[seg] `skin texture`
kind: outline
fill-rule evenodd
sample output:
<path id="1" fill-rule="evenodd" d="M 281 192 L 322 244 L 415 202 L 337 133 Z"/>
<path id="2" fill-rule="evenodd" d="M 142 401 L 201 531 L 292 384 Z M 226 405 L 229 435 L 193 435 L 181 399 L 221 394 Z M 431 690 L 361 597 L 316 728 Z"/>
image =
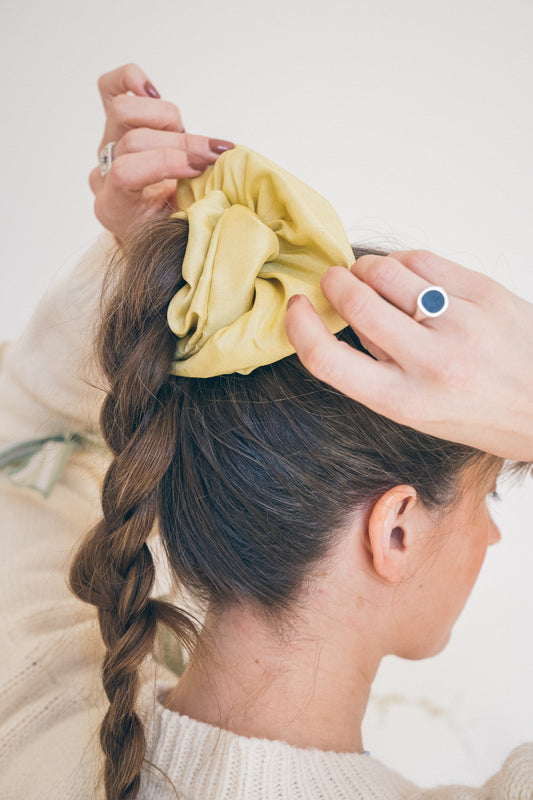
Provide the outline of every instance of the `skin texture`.
<path id="1" fill-rule="evenodd" d="M 469 475 L 464 478 L 468 488 L 451 511 L 437 516 L 424 510 L 411 486 L 398 486 L 383 495 L 375 504 L 352 520 L 328 560 L 320 566 L 303 597 L 294 622 L 282 635 L 270 628 L 251 607 L 235 607 L 219 613 L 208 613 L 199 649 L 166 703 L 169 708 L 213 725 L 224 727 L 242 735 L 281 739 L 299 747 L 314 747 L 341 752 L 362 752 L 361 726 L 372 682 L 384 655 L 393 653 L 404 658 L 418 659 L 437 654 L 447 643 L 453 626 L 470 594 L 489 546 L 501 538 L 486 506 L 486 493 L 494 489 L 496 474 L 475 485 Z"/>
<path id="2" fill-rule="evenodd" d="M 95 197 L 95 214 L 102 225 L 113 233 L 119 242 L 145 222 L 176 212 L 176 188 L 178 178 L 196 177 L 224 151 L 234 146 L 232 142 L 186 133 L 179 108 L 175 104 L 151 96 L 146 74 L 135 64 L 127 64 L 101 76 L 98 85 L 106 116 L 104 133 L 97 152 L 106 144 L 115 141 L 114 159 L 108 173 L 103 177 L 98 166 L 90 172 L 89 183 Z"/>
<path id="3" fill-rule="evenodd" d="M 306 298 L 298 295 L 289 305 L 286 320 L 286 332 L 304 365 L 317 377 L 388 418 L 428 434 L 468 445 L 511 460 L 533 461 L 533 305 L 486 276 L 424 250 L 396 251 L 388 256 L 362 256 L 349 270 L 334 266 L 322 277 L 322 290 L 330 302 L 352 328 L 375 358 L 353 349 L 329 333 Z M 444 286 L 449 296 L 449 307 L 441 317 L 415 322 L 412 318 L 419 292 L 431 285 Z"/>
<path id="4" fill-rule="evenodd" d="M 414 660 L 437 654 L 448 642 L 452 628 L 473 587 L 489 545 L 501 538 L 486 506 L 486 493 L 494 490 L 496 474 L 477 484 L 466 474 L 464 494 L 448 513 L 430 515 L 421 505 L 412 486 L 398 486 L 381 496 L 373 505 L 352 520 L 326 563 L 321 564 L 305 593 L 293 625 L 281 635 L 269 629 L 251 607 L 235 607 L 219 613 L 209 612 L 199 648 L 174 691 L 166 698 L 167 707 L 208 723 L 226 728 L 242 735 L 280 739 L 300 747 L 315 747 L 343 752 L 363 752 L 361 725 L 373 680 L 384 655 L 393 654 Z"/>

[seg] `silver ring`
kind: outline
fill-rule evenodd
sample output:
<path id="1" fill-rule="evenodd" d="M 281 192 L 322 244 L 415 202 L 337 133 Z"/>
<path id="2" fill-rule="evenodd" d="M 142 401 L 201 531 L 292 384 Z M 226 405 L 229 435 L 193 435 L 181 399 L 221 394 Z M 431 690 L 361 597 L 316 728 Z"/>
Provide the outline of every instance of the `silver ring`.
<path id="1" fill-rule="evenodd" d="M 102 177 L 105 176 L 110 169 L 114 156 L 115 142 L 109 142 L 102 148 L 99 154 L 99 164 Z"/>
<path id="2" fill-rule="evenodd" d="M 418 295 L 417 302 L 417 307 L 413 315 L 413 319 L 419 322 L 429 318 L 434 318 L 439 316 L 445 312 L 449 304 L 448 296 L 443 288 L 436 286 L 429 286 Z"/>

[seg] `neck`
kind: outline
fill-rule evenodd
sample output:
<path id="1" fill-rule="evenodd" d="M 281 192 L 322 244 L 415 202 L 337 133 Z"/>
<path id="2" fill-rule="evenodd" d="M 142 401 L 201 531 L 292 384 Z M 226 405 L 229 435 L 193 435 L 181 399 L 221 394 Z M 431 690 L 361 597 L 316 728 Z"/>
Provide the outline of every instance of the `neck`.
<path id="1" fill-rule="evenodd" d="M 310 617 L 313 625 L 303 624 L 294 635 L 281 641 L 250 608 L 235 607 L 218 614 L 208 613 L 198 648 L 175 689 L 167 699 L 166 706 L 194 719 L 229 730 L 242 736 L 281 740 L 297 747 L 311 747 L 339 752 L 363 752 L 361 726 L 373 680 L 379 666 L 380 654 L 373 652 L 367 638 L 345 620 L 321 618 L 319 609 Z"/>

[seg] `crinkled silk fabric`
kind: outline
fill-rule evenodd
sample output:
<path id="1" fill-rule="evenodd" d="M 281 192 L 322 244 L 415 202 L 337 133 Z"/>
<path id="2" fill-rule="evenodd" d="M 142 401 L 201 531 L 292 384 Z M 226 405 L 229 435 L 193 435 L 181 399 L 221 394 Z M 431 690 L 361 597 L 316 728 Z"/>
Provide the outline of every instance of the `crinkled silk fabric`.
<path id="1" fill-rule="evenodd" d="M 295 352 L 285 333 L 284 323 L 287 301 L 293 294 L 306 294 L 331 332 L 336 332 L 347 326 L 323 297 L 320 287 L 320 277 L 332 265 L 350 266 L 354 260 L 351 247 L 341 222 L 332 206 L 319 194 L 276 164 L 246 148 L 238 146 L 224 154 L 199 177 L 178 182 L 178 217 L 188 217 L 189 235 L 182 273 L 185 284 L 172 299 L 168 308 L 168 323 L 178 340 L 171 373 L 188 377 L 208 377 L 236 372 L 247 374 L 257 367 L 274 362 Z"/>

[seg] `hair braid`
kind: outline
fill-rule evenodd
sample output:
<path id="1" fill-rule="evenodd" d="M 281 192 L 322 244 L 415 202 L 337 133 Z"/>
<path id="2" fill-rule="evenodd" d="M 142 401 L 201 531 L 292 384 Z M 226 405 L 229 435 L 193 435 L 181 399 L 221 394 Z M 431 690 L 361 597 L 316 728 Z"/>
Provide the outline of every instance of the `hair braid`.
<path id="1" fill-rule="evenodd" d="M 176 341 L 166 322 L 167 304 L 182 284 L 181 269 L 188 236 L 187 222 L 176 218 L 157 222 L 129 243 L 112 279 L 97 342 L 98 357 L 110 387 L 101 415 L 102 431 L 114 455 L 102 488 L 103 518 L 88 535 L 73 563 L 70 585 L 77 596 L 96 606 L 106 651 L 102 678 L 110 705 L 101 727 L 107 800 L 135 800 L 146 750 L 142 723 L 135 710 L 141 664 L 153 646 L 158 621 L 170 627 L 189 651 L 193 651 L 197 633 L 190 617 L 172 605 L 151 598 L 155 570 L 147 541 L 156 520 L 173 574 L 201 604 L 218 611 L 235 602 L 252 603 L 283 630 L 284 615 L 296 610 L 310 572 L 326 557 L 342 532 L 349 515 L 392 487 L 405 483 L 414 486 L 425 507 L 444 511 L 455 497 L 464 467 L 496 458 L 465 446 L 430 437 L 382 417 L 313 378 L 294 355 L 253 371 L 250 375 L 224 375 L 209 379 L 184 379 L 168 375 Z M 337 336 L 361 349 L 357 335 L 348 327 Z"/>
<path id="2" fill-rule="evenodd" d="M 156 573 L 147 541 L 155 523 L 159 502 L 159 485 L 175 454 L 179 430 L 179 413 L 177 395 L 170 384 L 169 371 L 175 340 L 166 323 L 166 307 L 181 282 L 180 266 L 187 240 L 187 223 L 167 222 L 175 247 L 166 250 L 167 258 L 159 258 L 144 230 L 141 242 L 133 240 L 126 250 L 124 263 L 119 262 L 119 279 L 111 287 L 112 293 L 104 311 L 97 338 L 97 357 L 109 384 L 109 391 L 101 411 L 102 432 L 114 455 L 105 477 L 102 490 L 103 518 L 88 535 L 75 557 L 70 576 L 72 590 L 81 599 L 96 606 L 106 652 L 102 671 L 104 688 L 110 704 L 100 729 L 101 746 L 105 755 L 105 787 L 108 800 L 133 800 L 138 794 L 145 751 L 145 737 L 142 723 L 135 709 L 139 685 L 139 668 L 153 648 L 158 620 L 171 627 L 189 650 L 194 640 L 195 629 L 189 618 L 175 607 L 150 597 Z M 128 259 L 128 254 L 134 251 L 136 259 Z"/>

